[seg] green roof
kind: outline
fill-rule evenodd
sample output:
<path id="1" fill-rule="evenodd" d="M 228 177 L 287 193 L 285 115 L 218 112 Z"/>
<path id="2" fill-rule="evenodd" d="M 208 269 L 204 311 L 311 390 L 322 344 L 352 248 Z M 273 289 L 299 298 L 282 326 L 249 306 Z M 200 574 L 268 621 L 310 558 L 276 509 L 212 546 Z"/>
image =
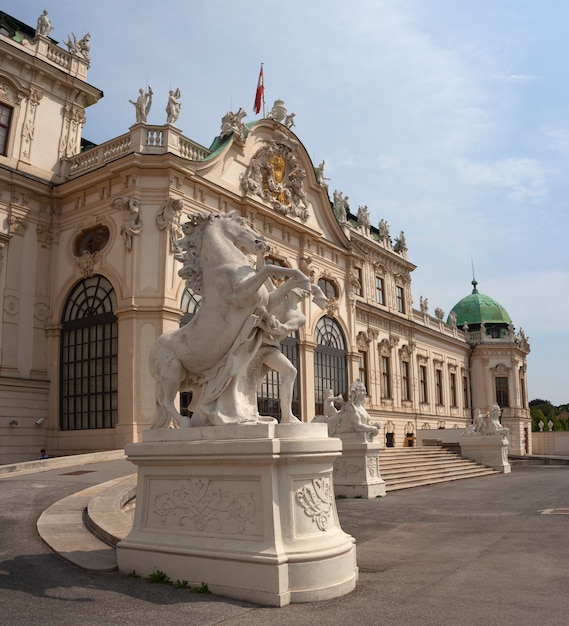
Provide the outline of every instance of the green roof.
<path id="1" fill-rule="evenodd" d="M 506 310 L 497 302 L 489 296 L 479 293 L 477 289 L 477 283 L 475 279 L 472 281 L 473 289 L 472 293 L 462 299 L 450 310 L 456 314 L 456 325 L 460 328 L 466 323 L 470 327 L 480 325 L 483 321 L 485 325 L 507 325 L 511 324 L 511 320 Z M 450 323 L 450 313 L 447 322 Z"/>

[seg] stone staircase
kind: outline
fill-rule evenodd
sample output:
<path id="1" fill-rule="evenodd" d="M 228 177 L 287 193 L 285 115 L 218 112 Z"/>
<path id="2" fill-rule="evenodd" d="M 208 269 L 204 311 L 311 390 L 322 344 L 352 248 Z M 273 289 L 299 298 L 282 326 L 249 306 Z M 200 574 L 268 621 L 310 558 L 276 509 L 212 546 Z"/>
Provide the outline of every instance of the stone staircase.
<path id="1" fill-rule="evenodd" d="M 482 466 L 472 461 L 463 458 L 457 453 L 444 449 L 439 446 L 429 446 L 417 448 L 384 448 L 379 453 L 379 460 L 381 476 L 385 482 L 387 492 L 420 486 L 499 473 L 494 469 Z"/>

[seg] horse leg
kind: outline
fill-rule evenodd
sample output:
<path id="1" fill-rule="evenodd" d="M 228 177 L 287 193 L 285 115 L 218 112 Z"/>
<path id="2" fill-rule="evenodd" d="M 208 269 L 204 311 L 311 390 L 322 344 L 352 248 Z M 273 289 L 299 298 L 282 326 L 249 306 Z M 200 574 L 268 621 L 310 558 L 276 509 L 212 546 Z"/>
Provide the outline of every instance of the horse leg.
<path id="1" fill-rule="evenodd" d="M 185 428 L 190 426 L 189 418 L 181 415 L 175 406 L 174 402 L 177 394 L 186 375 L 185 369 L 178 359 L 171 359 L 166 362 L 161 364 L 156 376 L 159 388 L 156 402 L 157 406 L 156 418 L 151 428 L 168 428 L 171 419 L 178 427 Z"/>

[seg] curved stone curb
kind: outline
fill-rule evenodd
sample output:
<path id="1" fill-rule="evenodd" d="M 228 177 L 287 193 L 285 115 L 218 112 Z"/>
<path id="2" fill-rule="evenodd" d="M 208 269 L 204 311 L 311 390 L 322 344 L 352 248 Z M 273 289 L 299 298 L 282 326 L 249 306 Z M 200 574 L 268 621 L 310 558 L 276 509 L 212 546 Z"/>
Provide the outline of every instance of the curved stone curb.
<path id="1" fill-rule="evenodd" d="M 38 519 L 37 528 L 39 535 L 46 544 L 63 558 L 84 569 L 103 572 L 113 571 L 117 569 L 116 553 L 114 547 L 97 536 L 87 528 L 85 521 L 87 508 L 91 508 L 95 519 L 94 526 L 98 529 L 104 529 L 103 537 L 114 538 L 114 544 L 129 530 L 126 515 L 120 511 L 120 503 L 128 501 L 131 490 L 137 483 L 135 474 L 88 488 L 54 503 Z"/>
<path id="2" fill-rule="evenodd" d="M 118 460 L 126 458 L 124 449 L 90 453 L 60 457 L 56 457 L 43 460 L 28 461 L 19 463 L 3 465 L 0 466 L 0 479 L 2 478 L 31 473 L 50 470 L 78 465 L 82 465 L 107 461 Z"/>

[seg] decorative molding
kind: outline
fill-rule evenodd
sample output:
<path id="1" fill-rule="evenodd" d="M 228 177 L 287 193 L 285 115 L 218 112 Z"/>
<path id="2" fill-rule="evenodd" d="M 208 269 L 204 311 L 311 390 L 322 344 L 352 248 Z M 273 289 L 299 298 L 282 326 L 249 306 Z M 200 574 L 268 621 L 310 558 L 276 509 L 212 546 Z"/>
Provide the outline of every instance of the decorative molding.
<path id="1" fill-rule="evenodd" d="M 296 491 L 295 498 L 307 517 L 308 515 L 321 531 L 326 532 L 328 528 L 329 519 L 332 511 L 332 497 L 333 487 L 329 476 L 318 478 L 313 478 L 311 482 Z"/>
<path id="2" fill-rule="evenodd" d="M 287 136 L 284 132 L 277 129 L 268 145 L 262 148 L 253 156 L 241 182 L 241 188 L 247 194 L 257 195 L 270 204 L 276 212 L 282 215 L 291 215 L 299 218 L 305 223 L 308 219 L 309 214 L 304 187 L 304 181 L 306 177 L 306 172 L 301 166 L 294 152 L 298 147 L 298 143 Z"/>

